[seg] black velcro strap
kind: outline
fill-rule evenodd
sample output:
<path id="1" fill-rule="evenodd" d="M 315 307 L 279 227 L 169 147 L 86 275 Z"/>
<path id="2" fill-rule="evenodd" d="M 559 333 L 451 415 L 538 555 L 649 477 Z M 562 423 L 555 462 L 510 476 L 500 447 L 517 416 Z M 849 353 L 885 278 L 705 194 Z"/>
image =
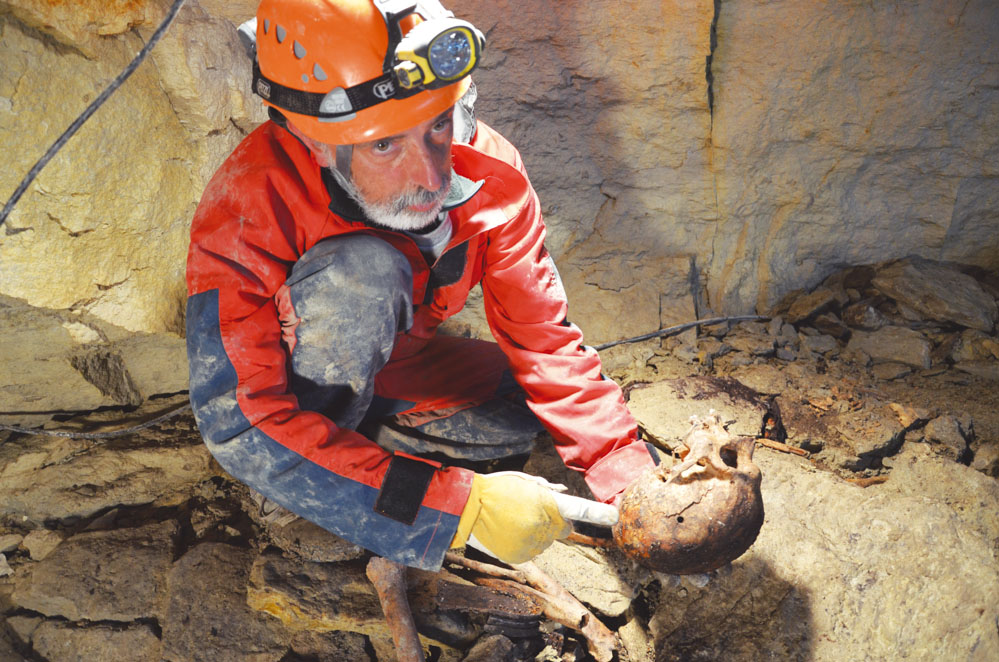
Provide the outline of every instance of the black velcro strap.
<path id="1" fill-rule="evenodd" d="M 384 477 L 374 507 L 375 512 L 405 524 L 410 525 L 415 521 L 424 497 L 428 489 L 433 476 L 439 465 L 398 454 L 393 456 Z"/>

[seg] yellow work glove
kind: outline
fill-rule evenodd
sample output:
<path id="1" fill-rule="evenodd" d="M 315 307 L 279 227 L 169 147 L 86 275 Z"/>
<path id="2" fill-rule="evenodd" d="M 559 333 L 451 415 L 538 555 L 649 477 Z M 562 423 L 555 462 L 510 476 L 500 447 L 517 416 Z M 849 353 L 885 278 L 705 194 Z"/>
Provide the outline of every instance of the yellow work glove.
<path id="1" fill-rule="evenodd" d="M 457 532 L 452 542 L 451 547 L 463 547 L 471 536 L 497 558 L 507 563 L 522 563 L 538 555 L 555 540 L 567 537 L 573 528 L 561 515 L 551 490 L 529 476 L 510 471 L 493 474 L 475 474 L 468 500 L 461 515 Z"/>

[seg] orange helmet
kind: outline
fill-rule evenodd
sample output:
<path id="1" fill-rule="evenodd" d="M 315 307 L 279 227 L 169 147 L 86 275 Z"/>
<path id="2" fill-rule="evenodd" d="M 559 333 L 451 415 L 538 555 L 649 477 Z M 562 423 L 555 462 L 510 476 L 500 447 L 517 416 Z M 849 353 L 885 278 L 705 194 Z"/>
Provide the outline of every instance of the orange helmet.
<path id="1" fill-rule="evenodd" d="M 456 103 L 470 86 L 468 75 L 476 66 L 485 41 L 481 33 L 467 22 L 456 19 L 435 0 L 262 0 L 256 14 L 256 57 L 253 90 L 264 99 L 264 103 L 281 111 L 301 132 L 318 141 L 336 145 L 356 144 L 399 133 L 438 115 Z"/>

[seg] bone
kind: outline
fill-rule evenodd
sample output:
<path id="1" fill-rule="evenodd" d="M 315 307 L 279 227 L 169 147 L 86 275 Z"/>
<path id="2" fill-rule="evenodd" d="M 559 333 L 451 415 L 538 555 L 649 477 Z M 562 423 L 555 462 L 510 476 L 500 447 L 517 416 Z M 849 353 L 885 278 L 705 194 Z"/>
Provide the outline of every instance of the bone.
<path id="1" fill-rule="evenodd" d="M 514 582 L 542 600 L 545 617 L 580 633 L 586 641 L 589 652 L 597 662 L 610 662 L 619 646 L 616 637 L 601 621 L 578 600 L 555 580 L 532 562 L 512 565 L 513 570 L 469 559 L 453 553 L 449 553 L 446 557 L 448 561 L 487 576 Z"/>
<path id="2" fill-rule="evenodd" d="M 669 470 L 669 475 L 665 482 L 668 483 L 696 465 L 703 463 L 706 469 L 716 475 L 723 477 L 730 476 L 734 471 L 723 462 L 720 453 L 721 449 L 731 443 L 735 439 L 722 426 L 720 417 L 713 409 L 704 417 L 690 416 L 691 427 L 683 441 L 684 445 L 689 449 L 682 462 Z"/>
<path id="3" fill-rule="evenodd" d="M 524 574 L 529 585 L 537 590 L 545 603 L 545 615 L 552 620 L 581 633 L 586 640 L 589 653 L 599 662 L 611 662 L 619 645 L 615 635 L 591 612 L 578 600 L 555 580 L 532 562 L 512 565 L 514 568 Z"/>
<path id="4" fill-rule="evenodd" d="M 405 567 L 387 559 L 373 556 L 366 568 L 366 574 L 376 589 L 384 616 L 391 632 L 396 648 L 398 662 L 425 662 L 425 657 L 406 594 Z"/>

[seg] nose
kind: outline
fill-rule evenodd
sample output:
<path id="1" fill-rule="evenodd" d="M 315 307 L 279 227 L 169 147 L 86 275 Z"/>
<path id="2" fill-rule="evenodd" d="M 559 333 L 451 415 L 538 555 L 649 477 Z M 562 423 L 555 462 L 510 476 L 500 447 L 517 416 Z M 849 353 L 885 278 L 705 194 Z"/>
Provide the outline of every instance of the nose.
<path id="1" fill-rule="evenodd" d="M 433 192 L 438 191 L 442 186 L 449 168 L 449 151 L 427 141 L 417 140 L 412 143 L 410 153 L 407 162 L 408 168 L 407 177 L 411 185 Z"/>

